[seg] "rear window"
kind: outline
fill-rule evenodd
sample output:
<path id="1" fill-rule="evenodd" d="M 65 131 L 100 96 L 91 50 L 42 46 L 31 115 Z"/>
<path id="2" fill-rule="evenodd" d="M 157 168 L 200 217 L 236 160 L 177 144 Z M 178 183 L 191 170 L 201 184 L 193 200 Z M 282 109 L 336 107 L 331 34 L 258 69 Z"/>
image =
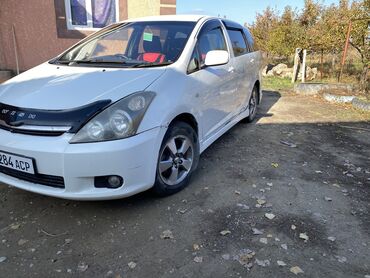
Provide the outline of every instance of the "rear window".
<path id="1" fill-rule="evenodd" d="M 244 54 L 248 53 L 248 49 L 243 35 L 241 31 L 237 30 L 232 30 L 228 29 L 227 31 L 229 35 L 232 45 L 235 56 L 240 56 Z"/>

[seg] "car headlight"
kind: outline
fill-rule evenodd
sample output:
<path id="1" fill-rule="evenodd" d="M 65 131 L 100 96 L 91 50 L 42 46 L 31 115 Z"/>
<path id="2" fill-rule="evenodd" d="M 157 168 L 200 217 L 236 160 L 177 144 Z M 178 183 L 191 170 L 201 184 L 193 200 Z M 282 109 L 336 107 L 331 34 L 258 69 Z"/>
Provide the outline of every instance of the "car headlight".
<path id="1" fill-rule="evenodd" d="M 84 143 L 108 141 L 126 138 L 135 135 L 147 109 L 155 96 L 155 93 L 151 92 L 139 92 L 133 94 L 118 101 L 108 107 L 93 118 L 87 123 L 75 134 L 70 143 Z"/>

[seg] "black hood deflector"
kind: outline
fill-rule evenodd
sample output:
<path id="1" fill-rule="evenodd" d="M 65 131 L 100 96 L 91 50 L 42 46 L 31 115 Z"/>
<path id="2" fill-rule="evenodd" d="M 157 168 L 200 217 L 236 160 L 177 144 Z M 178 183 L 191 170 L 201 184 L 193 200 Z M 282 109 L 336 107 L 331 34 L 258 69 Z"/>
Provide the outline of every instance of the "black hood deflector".
<path id="1" fill-rule="evenodd" d="M 12 126 L 14 129 L 22 127 L 22 125 L 43 126 L 69 126 L 72 128 L 68 131 L 75 134 L 85 123 L 98 113 L 111 104 L 111 100 L 101 100 L 76 108 L 64 110 L 43 110 L 17 107 L 1 103 L 0 104 L 0 127 L 12 130 Z M 3 127 L 2 123 L 6 123 Z"/>

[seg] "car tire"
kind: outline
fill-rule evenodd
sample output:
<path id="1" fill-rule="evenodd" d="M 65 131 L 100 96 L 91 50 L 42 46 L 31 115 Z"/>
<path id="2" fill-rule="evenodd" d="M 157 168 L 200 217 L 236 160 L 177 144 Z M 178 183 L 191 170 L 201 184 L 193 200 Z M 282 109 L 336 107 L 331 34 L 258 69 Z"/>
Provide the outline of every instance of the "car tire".
<path id="1" fill-rule="evenodd" d="M 248 106 L 250 110 L 249 116 L 244 119 L 243 122 L 248 123 L 250 123 L 254 121 L 256 117 L 258 105 L 258 97 L 257 88 L 256 85 L 253 89 L 249 102 Z"/>
<path id="2" fill-rule="evenodd" d="M 155 194 L 162 197 L 169 196 L 178 192 L 185 188 L 189 183 L 192 174 L 197 167 L 199 159 L 199 145 L 197 133 L 195 131 L 189 124 L 182 122 L 176 122 L 171 124 L 163 140 L 160 150 L 157 163 L 156 180 L 153 189 Z"/>

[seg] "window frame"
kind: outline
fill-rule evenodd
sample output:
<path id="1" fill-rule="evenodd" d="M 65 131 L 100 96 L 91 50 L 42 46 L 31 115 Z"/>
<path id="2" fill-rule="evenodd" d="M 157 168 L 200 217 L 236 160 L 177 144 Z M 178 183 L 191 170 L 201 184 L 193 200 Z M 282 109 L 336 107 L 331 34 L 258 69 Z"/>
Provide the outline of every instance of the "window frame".
<path id="1" fill-rule="evenodd" d="M 100 28 L 93 27 L 92 10 L 92 0 L 85 0 L 86 2 L 87 25 L 76 25 L 72 24 L 71 0 L 64 0 L 65 6 L 66 17 L 66 21 L 67 29 L 70 30 L 94 31 L 100 30 L 106 27 L 108 27 L 107 26 Z M 116 15 L 116 22 L 112 22 L 112 24 L 120 22 L 119 21 L 119 0 L 114 0 L 116 8 L 115 7 Z"/>
<path id="2" fill-rule="evenodd" d="M 246 44 L 249 50 L 249 52 L 245 54 L 256 52 L 258 50 L 256 49 L 254 39 L 248 28 L 237 23 L 233 21 L 226 19 L 222 19 L 222 22 L 225 28 L 228 29 L 237 29 L 242 31 Z"/>
<path id="3" fill-rule="evenodd" d="M 201 71 L 200 61 L 200 57 L 199 57 L 200 55 L 197 44 L 196 44 L 190 58 L 190 60 L 187 67 L 187 75 L 189 75 L 193 73 L 198 72 L 200 69 Z M 189 69 L 191 61 L 192 61 L 193 54 L 196 54 L 197 56 L 197 63 L 196 68 L 195 68 L 191 70 Z"/>
<path id="4" fill-rule="evenodd" d="M 247 45 L 249 49 L 250 53 L 256 52 L 257 50 L 255 48 L 254 38 L 253 37 L 249 30 L 247 28 L 243 28 L 243 31 L 242 31 L 246 41 Z"/>
<path id="5" fill-rule="evenodd" d="M 251 49 L 245 35 L 244 31 L 240 29 L 234 28 L 227 28 L 226 26 L 226 31 L 233 31 L 240 32 L 242 36 L 245 43 L 246 48 L 246 52 L 242 54 L 238 55 L 235 54 L 234 48 L 232 44 L 231 37 L 228 32 L 228 35 L 231 42 L 231 47 L 233 51 L 233 53 L 235 58 L 243 56 L 247 54 L 251 53 Z"/>
<path id="6" fill-rule="evenodd" d="M 220 29 L 224 39 L 228 54 L 229 54 L 229 62 L 231 59 L 231 54 L 232 46 L 229 45 L 228 39 L 228 35 L 226 35 L 227 30 L 220 20 L 216 19 L 213 19 L 206 21 L 199 29 L 196 35 L 196 41 L 193 49 L 190 56 L 190 60 L 188 61 L 187 70 L 187 75 L 197 72 L 207 67 L 201 65 L 200 54 L 198 45 L 199 39 L 203 34 L 203 33 L 211 31 L 215 29 Z M 193 54 L 196 51 L 198 54 L 198 65 L 197 69 L 190 71 L 189 72 L 189 68 Z"/>

